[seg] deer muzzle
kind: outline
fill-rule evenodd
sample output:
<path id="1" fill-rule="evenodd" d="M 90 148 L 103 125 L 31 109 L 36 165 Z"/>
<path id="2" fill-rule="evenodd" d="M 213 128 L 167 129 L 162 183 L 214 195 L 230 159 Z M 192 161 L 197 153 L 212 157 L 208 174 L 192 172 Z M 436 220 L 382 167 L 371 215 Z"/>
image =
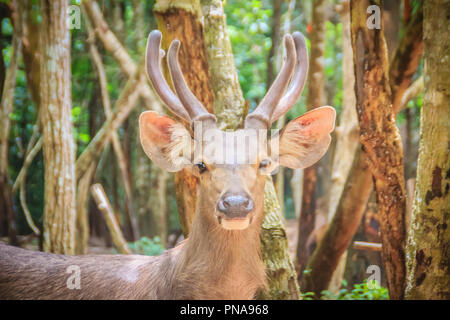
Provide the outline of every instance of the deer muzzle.
<path id="1" fill-rule="evenodd" d="M 218 220 L 222 227 L 228 230 L 242 230 L 247 228 L 251 222 L 252 218 L 252 213 L 254 210 L 254 203 L 252 198 L 246 193 L 230 193 L 228 192 L 222 195 L 217 204 Z"/>

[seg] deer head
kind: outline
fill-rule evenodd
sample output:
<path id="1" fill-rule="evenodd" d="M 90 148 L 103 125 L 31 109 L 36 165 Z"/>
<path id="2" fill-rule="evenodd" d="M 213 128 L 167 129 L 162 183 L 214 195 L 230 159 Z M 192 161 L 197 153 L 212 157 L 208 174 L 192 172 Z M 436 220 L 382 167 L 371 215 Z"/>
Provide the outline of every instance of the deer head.
<path id="1" fill-rule="evenodd" d="M 262 218 L 264 190 L 266 178 L 279 164 L 294 169 L 308 167 L 318 161 L 325 153 L 331 140 L 330 133 L 334 130 L 335 110 L 331 107 L 317 108 L 289 122 L 280 133 L 272 134 L 269 140 L 267 132 L 273 123 L 293 106 L 303 90 L 308 68 L 308 55 L 303 35 L 298 32 L 285 36 L 286 58 L 278 76 L 261 102 L 253 112 L 246 117 L 244 128 L 231 132 L 218 129 L 216 117 L 210 113 L 206 109 L 189 89 L 182 74 L 178 60 L 180 42 L 174 39 L 168 50 L 167 61 L 176 94 L 171 90 L 162 74 L 160 64 L 164 51 L 160 49 L 161 33 L 155 30 L 150 33 L 147 46 L 146 61 L 147 72 L 156 92 L 171 111 L 191 125 L 187 129 L 183 124 L 167 116 L 148 111 L 141 114 L 139 121 L 141 143 L 145 152 L 154 163 L 162 168 L 173 172 L 184 169 L 190 170 L 199 179 L 198 198 L 198 214 L 211 224 L 230 230 L 245 230 L 253 221 Z"/>

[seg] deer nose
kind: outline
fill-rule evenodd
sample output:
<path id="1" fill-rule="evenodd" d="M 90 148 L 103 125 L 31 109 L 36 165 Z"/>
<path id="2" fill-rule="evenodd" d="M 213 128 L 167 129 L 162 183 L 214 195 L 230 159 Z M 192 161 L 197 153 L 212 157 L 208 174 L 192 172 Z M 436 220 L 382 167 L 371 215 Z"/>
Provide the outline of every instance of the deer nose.
<path id="1" fill-rule="evenodd" d="M 243 218 L 254 209 L 254 205 L 253 201 L 248 194 L 225 193 L 220 199 L 217 205 L 217 209 L 221 212 L 226 215 L 227 218 Z"/>

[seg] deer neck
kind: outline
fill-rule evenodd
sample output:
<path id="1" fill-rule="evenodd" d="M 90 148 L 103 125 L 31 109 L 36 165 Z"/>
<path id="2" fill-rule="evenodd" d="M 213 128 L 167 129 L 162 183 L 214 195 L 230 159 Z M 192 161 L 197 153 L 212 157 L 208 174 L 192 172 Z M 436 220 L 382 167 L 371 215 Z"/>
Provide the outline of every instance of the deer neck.
<path id="1" fill-rule="evenodd" d="M 263 213 L 258 211 L 254 220 L 247 229 L 236 231 L 226 230 L 219 225 L 213 213 L 202 210 L 202 205 L 200 197 L 199 203 L 190 234 L 185 244 L 183 257 L 179 266 L 179 271 L 184 273 L 192 279 L 199 278 L 201 285 L 205 288 L 197 288 L 199 292 L 207 291 L 210 298 L 213 291 L 220 290 L 217 298 L 244 299 L 252 299 L 257 289 L 265 286 L 265 271 L 260 252 L 260 231 Z"/>

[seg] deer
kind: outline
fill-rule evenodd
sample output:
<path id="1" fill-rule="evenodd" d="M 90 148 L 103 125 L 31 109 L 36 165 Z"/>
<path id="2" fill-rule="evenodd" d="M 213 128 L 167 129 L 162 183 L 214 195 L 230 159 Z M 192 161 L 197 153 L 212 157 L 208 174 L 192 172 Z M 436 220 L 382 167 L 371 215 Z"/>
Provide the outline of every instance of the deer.
<path id="1" fill-rule="evenodd" d="M 259 291 L 267 287 L 266 271 L 261 256 L 260 234 L 264 211 L 264 191 L 267 177 L 280 165 L 292 168 L 306 168 L 319 160 L 328 149 L 335 121 L 335 109 L 327 106 L 316 108 L 294 119 L 269 139 L 267 133 L 273 122 L 286 113 L 298 99 L 305 84 L 308 68 L 308 55 L 303 35 L 299 32 L 284 35 L 286 57 L 277 77 L 257 107 L 245 119 L 242 127 L 234 131 L 219 130 L 216 117 L 208 111 L 190 90 L 183 76 L 178 59 L 180 40 L 174 40 L 169 47 L 166 57 L 174 91 L 168 84 L 161 70 L 161 60 L 166 55 L 161 48 L 162 34 L 154 29 L 148 36 L 146 56 L 146 71 L 156 93 L 177 118 L 146 110 L 139 116 L 139 132 L 142 148 L 155 165 L 171 172 L 188 169 L 198 180 L 196 211 L 188 237 L 176 246 L 157 256 L 129 255 L 88 255 L 72 256 L 26 250 L 0 243 L 0 299 L 254 299 Z M 248 161 L 238 161 L 236 136 L 264 130 L 252 147 Z M 79 287 L 67 286 L 73 265 L 79 272 Z M 225 149 L 226 161 L 213 156 Z M 222 135 L 233 143 L 210 139 Z"/>

